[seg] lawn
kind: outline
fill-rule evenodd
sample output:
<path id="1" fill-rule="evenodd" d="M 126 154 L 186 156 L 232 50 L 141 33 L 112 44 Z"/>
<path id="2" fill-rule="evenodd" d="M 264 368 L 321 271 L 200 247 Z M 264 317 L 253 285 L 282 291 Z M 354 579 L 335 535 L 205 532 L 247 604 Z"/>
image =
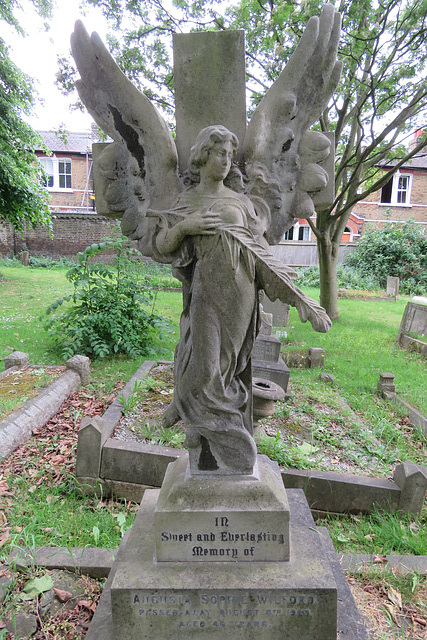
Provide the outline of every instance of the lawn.
<path id="1" fill-rule="evenodd" d="M 2 554 L 6 556 L 14 545 L 89 546 L 115 547 L 132 522 L 137 506 L 129 502 L 82 497 L 75 491 L 73 479 L 76 436 L 82 415 L 101 415 L 111 399 L 142 363 L 145 358 L 115 357 L 91 362 L 91 382 L 71 397 L 47 427 L 0 465 L 0 504 L 3 514 L 0 524 L 0 544 Z M 291 357 L 293 353 L 307 354 L 310 346 L 325 348 L 326 355 L 324 371 L 334 374 L 334 387 L 327 386 L 319 380 L 319 370 L 291 369 L 292 401 L 280 409 L 288 422 L 304 414 L 317 424 L 316 440 L 325 435 L 325 415 L 319 413 L 319 403 L 327 407 L 332 425 L 339 422 L 336 412 L 355 412 L 377 438 L 381 437 L 395 447 L 403 424 L 395 409 L 378 398 L 376 387 L 380 372 L 389 371 L 396 375 L 395 382 L 402 396 L 423 411 L 427 411 L 427 380 L 424 360 L 417 354 L 404 351 L 396 345 L 395 340 L 407 298 L 396 301 L 345 299 L 340 302 L 340 316 L 328 334 L 315 334 L 309 324 L 302 324 L 292 309 L 286 338 L 282 337 L 284 358 Z M 39 317 L 55 299 L 71 293 L 71 286 L 65 279 L 66 269 L 47 270 L 0 266 L 1 323 L 0 328 L 0 359 L 15 349 L 29 353 L 31 363 L 45 365 L 62 364 L 61 359 L 52 350 L 52 342 Z M 328 527 L 335 546 L 341 552 L 426 554 L 424 531 L 427 513 L 417 516 L 390 516 L 379 513 L 330 519 L 321 523 Z M 179 318 L 182 301 L 180 292 L 159 290 L 154 309 L 171 320 L 171 333 L 155 341 L 150 359 L 172 360 L 179 333 Z M 416 587 L 413 578 L 393 584 L 394 588 L 408 591 L 404 600 L 424 615 L 425 607 L 414 601 L 425 594 L 425 578 L 418 577 Z M 417 440 L 422 448 L 412 453 L 407 449 L 396 455 L 408 455 L 419 461 L 426 447 L 425 440 L 405 427 L 407 437 Z M 387 580 L 382 576 L 377 581 L 365 575 L 355 586 L 364 593 L 364 580 L 371 591 L 378 582 L 379 594 Z M 318 298 L 318 290 L 305 289 L 309 295 Z M 387 632 L 380 638 L 393 638 Z"/>

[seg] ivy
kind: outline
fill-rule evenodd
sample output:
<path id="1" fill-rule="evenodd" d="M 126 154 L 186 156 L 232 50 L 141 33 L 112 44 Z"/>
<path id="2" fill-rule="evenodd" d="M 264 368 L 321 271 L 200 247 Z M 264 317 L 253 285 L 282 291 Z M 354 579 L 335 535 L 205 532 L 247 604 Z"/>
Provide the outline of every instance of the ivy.
<path id="1" fill-rule="evenodd" d="M 77 255 L 77 263 L 65 275 L 74 288 L 73 294 L 56 300 L 47 308 L 46 315 L 50 316 L 45 322 L 44 327 L 53 337 L 55 347 L 59 350 L 63 358 L 68 358 L 75 354 L 84 354 L 94 358 L 102 358 L 120 353 L 133 357 L 149 355 L 152 351 L 150 346 L 154 335 L 169 328 L 168 320 L 154 313 L 155 293 L 150 277 L 143 272 L 139 251 L 130 247 L 126 237 L 121 234 L 117 239 L 106 239 L 99 243 L 94 243 Z M 110 252 L 113 256 L 113 264 L 104 264 L 96 260 L 101 252 Z M 71 303 L 59 314 L 65 302 Z"/>

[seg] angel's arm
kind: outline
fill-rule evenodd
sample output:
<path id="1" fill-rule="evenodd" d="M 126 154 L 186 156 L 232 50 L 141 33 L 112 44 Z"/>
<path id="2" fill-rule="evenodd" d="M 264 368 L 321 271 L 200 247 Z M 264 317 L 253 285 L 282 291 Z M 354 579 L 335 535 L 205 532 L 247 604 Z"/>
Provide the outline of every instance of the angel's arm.
<path id="1" fill-rule="evenodd" d="M 175 252 L 180 246 L 187 236 L 202 235 L 214 235 L 221 222 L 221 217 L 211 211 L 194 213 L 186 216 L 171 226 L 168 223 L 168 219 L 167 212 L 163 212 L 147 211 L 147 217 L 158 217 L 160 220 L 160 229 L 156 238 L 156 245 L 159 252 L 165 255 L 169 255 Z"/>

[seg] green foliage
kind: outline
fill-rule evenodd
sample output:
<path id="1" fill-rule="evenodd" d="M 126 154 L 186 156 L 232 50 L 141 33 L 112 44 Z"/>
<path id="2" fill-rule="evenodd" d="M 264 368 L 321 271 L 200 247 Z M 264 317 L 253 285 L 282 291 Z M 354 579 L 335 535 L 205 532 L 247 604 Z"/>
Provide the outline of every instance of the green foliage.
<path id="1" fill-rule="evenodd" d="M 258 453 L 265 454 L 272 460 L 276 461 L 285 468 L 291 467 L 301 469 L 308 469 L 315 466 L 314 462 L 310 459 L 310 455 L 314 453 L 318 448 L 306 442 L 294 445 L 290 445 L 282 440 L 281 435 L 279 430 L 277 430 L 276 437 L 270 437 L 266 435 L 255 436 Z"/>
<path id="2" fill-rule="evenodd" d="M 2 156 L 0 164 L 0 219 L 10 221 L 17 231 L 23 231 L 26 224 L 50 226 L 50 213 L 47 205 L 48 195 L 43 185 L 43 177 L 41 167 L 37 162 L 34 150 L 43 146 L 41 139 L 21 117 L 30 113 L 34 102 L 34 94 L 32 80 L 19 70 L 9 57 L 5 41 L 0 37 L 0 145 Z M 11 0 L 0 3 L 0 19 L 11 25 L 22 35 L 22 30 L 13 14 L 15 3 Z M 40 15 L 48 16 L 50 9 L 50 2 L 35 2 L 34 3 Z"/>
<path id="3" fill-rule="evenodd" d="M 357 290 L 372 291 L 377 290 L 380 286 L 379 281 L 369 274 L 363 274 L 354 268 L 347 265 L 339 265 L 337 269 L 337 286 L 341 288 Z M 298 286 L 320 287 L 320 274 L 318 265 L 314 265 L 309 267 L 298 270 Z"/>
<path id="4" fill-rule="evenodd" d="M 371 276 L 377 279 L 384 288 L 387 276 L 399 277 L 401 290 L 407 293 L 423 295 L 427 294 L 427 236 L 422 229 L 418 228 L 412 220 L 399 227 L 389 223 L 381 227 L 368 230 L 357 243 L 355 251 L 346 260 L 346 264 L 355 268 L 364 276 Z"/>
<path id="5" fill-rule="evenodd" d="M 93 358 L 101 358 L 119 353 L 127 354 L 132 357 L 150 354 L 150 342 L 155 334 L 169 325 L 165 318 L 154 314 L 152 310 L 147 310 L 148 305 L 154 305 L 155 297 L 150 280 L 141 273 L 141 264 L 138 258 L 139 252 L 129 247 L 125 236 L 121 235 L 116 239 L 108 239 L 88 247 L 77 256 L 78 262 L 66 273 L 66 278 L 74 286 L 74 294 L 57 299 L 47 310 L 46 315 L 54 314 L 65 301 L 74 303 L 61 313 L 50 318 L 45 324 L 45 328 L 53 334 L 54 342 L 65 359 L 77 353 L 89 355 Z M 106 265 L 95 261 L 96 256 L 108 249 L 115 254 L 113 265 Z"/>

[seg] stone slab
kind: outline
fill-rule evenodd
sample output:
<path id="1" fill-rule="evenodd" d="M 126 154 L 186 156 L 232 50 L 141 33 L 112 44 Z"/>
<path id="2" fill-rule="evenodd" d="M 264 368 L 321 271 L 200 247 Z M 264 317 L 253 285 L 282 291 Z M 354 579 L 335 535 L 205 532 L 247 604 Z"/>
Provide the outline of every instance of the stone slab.
<path id="1" fill-rule="evenodd" d="M 279 385 L 283 389 L 286 395 L 288 386 L 290 373 L 289 368 L 280 357 L 278 362 L 271 362 L 252 360 L 252 372 L 254 377 L 266 379 Z"/>
<path id="2" fill-rule="evenodd" d="M 422 335 L 427 335 L 427 305 L 417 302 L 412 301 L 407 303 L 402 318 L 398 333 L 397 340 L 399 343 L 401 340 L 402 334 L 414 333 Z"/>
<path id="3" fill-rule="evenodd" d="M 101 579 L 107 577 L 110 572 L 118 549 L 78 548 L 44 547 L 28 548 L 17 548 L 12 551 L 9 557 L 9 564 L 16 564 L 22 567 L 35 565 L 44 567 L 49 570 L 56 569 L 65 569 L 69 571 L 75 571 L 96 579 Z"/>
<path id="4" fill-rule="evenodd" d="M 341 569 L 339 559 L 345 566 L 346 556 L 338 556 L 330 543 L 326 545 L 328 555 L 331 560 L 331 566 L 338 589 L 338 604 L 337 639 L 342 640 L 367 640 L 368 636 L 363 626 L 361 618 L 344 575 Z M 113 632 L 111 602 L 111 584 L 116 573 L 118 562 L 115 562 L 105 585 L 92 622 L 85 637 L 85 640 L 117 640 Z M 308 526 L 317 531 L 322 531 L 323 535 L 319 537 L 324 545 L 328 536 L 327 532 L 323 534 L 323 529 L 317 530 L 311 517 L 306 517 L 306 504 L 302 490 L 292 489 L 287 491 L 291 514 L 291 521 L 298 522 L 302 525 Z M 128 548 L 128 543 L 123 541 L 117 555 L 117 561 L 134 560 L 138 557 L 137 549 Z M 147 522 L 147 531 L 151 523 Z"/>
<path id="5" fill-rule="evenodd" d="M 399 506 L 401 491 L 395 482 L 386 479 L 327 471 L 322 471 L 313 469 L 307 470 L 288 469 L 282 471 L 282 477 L 286 489 L 295 488 L 303 489 L 311 509 L 318 510 L 326 510 L 337 513 L 350 512 L 350 513 L 371 512 L 374 505 L 389 512 L 397 510 Z"/>
<path id="6" fill-rule="evenodd" d="M 124 482 L 129 481 L 154 486 L 161 486 L 168 464 L 180 457 L 187 457 L 187 451 L 170 447 L 159 447 L 137 442 L 130 442 L 111 438 L 103 445 L 100 476 L 105 479 Z"/>
<path id="7" fill-rule="evenodd" d="M 277 363 L 280 356 L 281 342 L 277 337 L 273 335 L 259 334 L 254 344 L 252 355 L 253 360 Z"/>
<path id="8" fill-rule="evenodd" d="M 186 638 L 201 639 L 220 638 L 272 640 L 337 640 L 336 620 L 337 596 L 335 580 L 328 562 L 323 553 L 320 539 L 303 496 L 294 500 L 294 513 L 291 517 L 292 562 L 234 563 L 153 562 L 154 546 L 153 519 L 159 491 L 146 491 L 121 561 L 117 563 L 111 586 L 112 617 L 116 640 L 125 636 L 128 640 L 158 640 Z"/>
<path id="9" fill-rule="evenodd" d="M 289 560 L 289 505 L 277 463 L 273 463 L 265 456 L 257 456 L 257 474 L 252 476 L 203 477 L 191 476 L 186 458 L 181 458 L 169 466 L 161 489 L 155 512 L 155 553 L 157 562 L 185 561 L 192 562 L 284 562 Z"/>
<path id="10" fill-rule="evenodd" d="M 286 327 L 289 325 L 289 321 L 290 305 L 283 303 L 278 299 L 273 302 L 265 295 L 262 302 L 265 312 L 272 314 L 273 322 L 273 327 Z"/>
<path id="11" fill-rule="evenodd" d="M 243 143 L 246 127 L 245 49 L 244 30 L 238 31 L 223 31 L 183 34 L 173 34 L 176 131 L 176 144 L 182 172 L 186 169 L 190 148 L 194 143 L 197 135 L 202 128 L 211 125 L 221 124 L 237 135 L 239 141 Z"/>

